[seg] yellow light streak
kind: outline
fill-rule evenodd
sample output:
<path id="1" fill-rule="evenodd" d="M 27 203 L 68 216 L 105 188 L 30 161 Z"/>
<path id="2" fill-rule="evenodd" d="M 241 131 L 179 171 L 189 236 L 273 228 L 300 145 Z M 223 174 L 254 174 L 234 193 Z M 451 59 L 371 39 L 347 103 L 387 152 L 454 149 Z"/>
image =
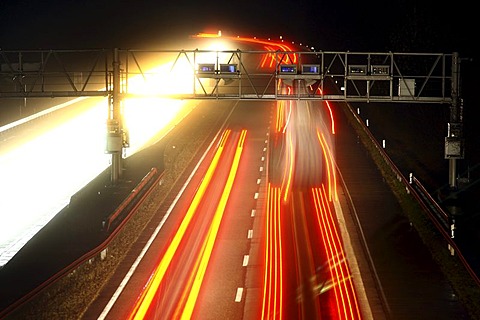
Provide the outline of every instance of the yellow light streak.
<path id="1" fill-rule="evenodd" d="M 191 319 L 200 290 L 216 239 L 225 210 L 233 185 L 239 165 L 241 156 L 243 152 L 243 146 L 246 136 L 247 130 L 242 130 L 227 181 L 222 194 L 213 219 L 208 232 L 208 235 L 204 243 L 204 248 L 199 268 L 198 269 L 189 295 L 183 312 L 180 319 Z"/>
<path id="2" fill-rule="evenodd" d="M 0 155 L 0 175 L 2 179 L 0 191 L 3 196 L 0 206 L 0 212 L 9 214 L 0 215 L 0 265 L 8 261 L 8 256 L 12 256 L 32 237 L 61 210 L 68 205 L 71 197 L 110 165 L 111 155 L 105 154 L 106 136 L 105 124 L 108 113 L 108 98 L 87 98 L 81 97 L 53 107 L 36 116 L 63 108 L 82 110 L 76 117 L 64 121 L 60 124 L 53 124 L 54 118 L 42 135 L 35 136 L 31 141 L 18 145 L 13 149 Z M 157 141 L 190 112 L 199 103 L 156 98 L 129 98 L 124 100 L 122 107 L 124 126 L 129 129 L 130 147 L 124 149 L 123 155 L 127 157 Z M 181 93 L 192 91 L 191 81 L 185 80 L 192 78 L 191 66 L 184 62 L 179 62 L 171 72 L 172 63 L 166 63 L 147 72 L 146 80 L 139 76 L 129 78 L 129 91 L 147 96 L 163 92 Z M 19 177 L 29 177 L 28 183 Z M 28 118 L 34 122 L 35 115 Z M 156 141 L 151 140 L 155 135 Z"/>
<path id="3" fill-rule="evenodd" d="M 130 319 L 144 319 L 150 305 L 164 277 L 167 270 L 171 263 L 172 259 L 176 252 L 185 233 L 212 178 L 224 149 L 224 144 L 231 132 L 231 130 L 226 130 L 223 134 L 220 141 L 219 146 L 209 167 L 190 205 L 179 227 L 160 262 L 156 268 L 149 282 L 146 286 L 130 315 Z"/>

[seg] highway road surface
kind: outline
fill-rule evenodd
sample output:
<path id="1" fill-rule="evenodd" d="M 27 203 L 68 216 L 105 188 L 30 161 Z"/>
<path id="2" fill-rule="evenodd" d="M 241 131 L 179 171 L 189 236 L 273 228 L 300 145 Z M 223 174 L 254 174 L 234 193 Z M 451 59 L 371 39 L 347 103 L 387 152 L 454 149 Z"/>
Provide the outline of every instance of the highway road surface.
<path id="1" fill-rule="evenodd" d="M 151 219 L 133 242 L 126 244 L 122 263 L 100 284 L 93 300 L 62 311 L 66 315 L 73 310 L 80 319 L 169 319 L 173 318 L 234 319 L 284 318 L 289 319 L 468 319 L 467 313 L 407 218 L 352 128 L 346 122 L 343 104 L 331 105 L 325 102 L 277 101 L 206 101 L 195 107 L 176 129 L 127 160 L 125 173 L 119 185 L 113 188 L 108 183 L 108 171 L 104 172 L 85 188 L 80 199 L 63 210 L 10 261 L 0 271 L 0 309 L 8 319 L 27 315 L 46 319 L 50 306 L 36 302 L 31 292 L 55 282 L 57 274 L 105 241 L 111 241 L 102 226 L 106 213 L 114 210 L 153 166 L 166 173 L 173 171 L 183 159 L 166 157 L 173 149 L 192 150 L 191 159 L 169 188 L 164 200 L 150 203 Z M 50 299 L 53 305 L 61 295 L 74 299 L 74 293 L 63 292 Z M 108 256 L 95 263 L 97 267 L 111 260 Z M 195 135 L 207 137 L 194 146 Z M 92 283 L 87 281 L 76 285 L 89 287 Z M 26 309 L 10 308 L 18 303 Z M 190 129 L 190 135 L 181 136 Z"/>

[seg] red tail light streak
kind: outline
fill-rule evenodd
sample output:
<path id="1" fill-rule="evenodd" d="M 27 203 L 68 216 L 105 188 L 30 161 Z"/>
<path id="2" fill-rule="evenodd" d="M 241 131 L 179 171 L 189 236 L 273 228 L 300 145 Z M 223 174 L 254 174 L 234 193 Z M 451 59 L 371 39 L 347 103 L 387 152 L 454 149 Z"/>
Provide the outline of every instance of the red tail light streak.
<path id="1" fill-rule="evenodd" d="M 203 38 L 220 38 L 232 41 L 263 45 L 264 49 L 271 52 L 263 55 L 260 65 L 261 68 L 273 68 L 277 65 L 281 63 L 286 64 L 296 64 L 298 60 L 297 54 L 293 53 L 293 48 L 281 41 L 280 42 L 268 40 L 263 40 L 255 38 L 248 37 L 244 37 L 236 36 L 238 37 L 220 35 L 221 33 L 216 34 L 204 33 L 199 33 L 194 37 Z"/>
<path id="2" fill-rule="evenodd" d="M 314 319 L 358 319 L 362 318 L 351 273 L 346 260 L 333 209 L 333 205 L 324 186 L 310 189 L 310 193 L 295 192 L 296 205 L 284 203 L 281 189 L 268 184 L 267 191 L 265 225 L 263 292 L 262 298 L 261 319 L 289 319 L 293 317 L 303 319 L 310 317 Z M 298 290 L 300 295 L 293 301 L 295 295 L 292 291 Z M 296 244 L 292 246 L 291 240 L 294 236 Z M 302 210 L 294 210 L 297 205 Z M 306 278 L 312 279 L 306 282 Z"/>
<path id="3" fill-rule="evenodd" d="M 268 183 L 265 219 L 265 262 L 261 317 L 263 319 L 361 319 L 361 313 L 349 267 L 338 230 L 333 203 L 338 201 L 336 168 L 333 137 L 335 130 L 332 108 L 327 102 L 324 110 L 320 110 L 321 106 L 293 100 L 277 101 L 275 118 L 274 137 L 272 144 L 275 168 L 281 171 L 281 178 L 273 179 Z M 308 164 L 320 178 L 298 179 L 297 176 L 313 174 L 310 170 L 306 171 L 302 164 Z M 295 88 L 283 85 L 278 88 L 287 93 Z M 314 160 L 309 162 L 304 159 Z"/>
<path id="4" fill-rule="evenodd" d="M 322 148 L 324 155 L 327 171 L 328 186 L 328 190 L 329 200 L 333 199 L 337 201 L 338 200 L 336 174 L 335 163 L 333 153 L 323 133 L 317 130 L 317 136 Z"/>
<path id="5" fill-rule="evenodd" d="M 331 284 L 330 288 L 334 290 L 335 296 L 334 306 L 337 312 L 333 312 L 335 319 L 361 319 L 361 315 L 350 271 L 345 259 L 342 242 L 336 226 L 336 221 L 332 212 L 331 201 L 328 200 L 325 189 L 326 188 L 313 188 L 312 193 L 313 201 L 315 205 L 315 212 L 321 237 L 323 241 L 325 253 L 326 251 L 329 269 L 331 276 L 330 282 Z"/>
<path id="6" fill-rule="evenodd" d="M 281 189 L 272 187 L 269 183 L 267 193 L 266 225 L 265 252 L 265 266 L 263 290 L 262 311 L 261 319 L 282 319 L 283 308 L 283 259 L 282 238 L 281 209 L 282 205 L 281 196 Z"/>

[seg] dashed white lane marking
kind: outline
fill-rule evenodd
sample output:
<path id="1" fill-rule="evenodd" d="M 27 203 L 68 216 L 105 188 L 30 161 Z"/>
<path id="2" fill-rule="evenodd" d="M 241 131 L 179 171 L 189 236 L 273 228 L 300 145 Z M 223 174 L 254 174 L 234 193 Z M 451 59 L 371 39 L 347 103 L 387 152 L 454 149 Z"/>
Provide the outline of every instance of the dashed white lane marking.
<path id="1" fill-rule="evenodd" d="M 260 184 L 261 183 L 261 179 L 257 179 L 257 184 Z"/>
<path id="2" fill-rule="evenodd" d="M 254 217 L 256 212 L 255 208 L 254 210 L 253 208 L 251 212 L 251 217 Z"/>
<path id="3" fill-rule="evenodd" d="M 261 172 L 263 171 L 263 167 L 262 165 L 259 169 L 260 173 Z"/>
<path id="4" fill-rule="evenodd" d="M 259 197 L 259 193 L 257 191 L 254 196 L 254 198 L 256 201 Z"/>
<path id="5" fill-rule="evenodd" d="M 249 230 L 248 231 L 248 237 L 247 235 L 248 239 L 252 239 L 253 235 L 253 230 L 251 229 Z"/>
<path id="6" fill-rule="evenodd" d="M 236 292 L 235 302 L 241 302 L 243 293 L 243 288 L 237 288 L 237 294 Z"/>
<path id="7" fill-rule="evenodd" d="M 249 255 L 244 255 L 242 266 L 247 266 L 249 261 Z"/>
<path id="8" fill-rule="evenodd" d="M 265 161 L 265 157 L 263 155 L 261 159 L 262 162 Z"/>

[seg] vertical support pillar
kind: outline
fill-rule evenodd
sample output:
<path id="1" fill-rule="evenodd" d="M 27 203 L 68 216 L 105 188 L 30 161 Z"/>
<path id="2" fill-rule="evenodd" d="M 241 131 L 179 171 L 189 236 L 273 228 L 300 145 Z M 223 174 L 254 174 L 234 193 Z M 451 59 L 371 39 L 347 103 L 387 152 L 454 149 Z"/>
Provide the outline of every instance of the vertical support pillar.
<path id="1" fill-rule="evenodd" d="M 452 101 L 450 109 L 450 121 L 448 125 L 448 134 L 446 139 L 445 156 L 449 162 L 449 185 L 450 189 L 457 189 L 458 186 L 457 181 L 457 159 L 463 158 L 464 151 L 463 136 L 463 118 L 459 108 L 460 76 L 460 60 L 457 52 L 454 52 L 452 56 L 452 70 L 451 93 Z"/>
<path id="2" fill-rule="evenodd" d="M 237 51 L 236 55 L 238 59 L 238 64 L 237 75 L 241 76 L 240 75 L 241 73 L 241 68 L 243 68 L 242 55 L 242 54 L 240 50 L 241 49 L 237 49 Z M 241 97 L 242 93 L 242 80 L 239 76 L 238 87 L 238 96 Z"/>
<path id="3" fill-rule="evenodd" d="M 123 147 L 122 121 L 120 109 L 121 103 L 120 72 L 120 66 L 118 49 L 114 49 L 113 62 L 113 73 L 112 86 L 110 89 L 111 94 L 109 96 L 108 102 L 109 106 L 107 124 L 107 139 L 106 152 L 111 154 L 111 181 L 112 185 L 116 185 L 120 176 L 121 176 L 122 166 L 121 160 Z"/>
<path id="4" fill-rule="evenodd" d="M 279 98 L 278 97 L 279 92 L 278 91 L 278 81 L 279 83 L 278 77 L 280 65 L 280 62 L 278 62 L 277 51 L 275 53 L 275 92 L 274 90 L 275 99 Z"/>
<path id="5" fill-rule="evenodd" d="M 196 49 L 193 53 L 193 66 L 194 72 L 193 81 L 192 86 L 193 84 L 193 93 L 195 97 L 197 93 L 196 90 L 196 82 L 201 80 L 198 79 L 198 72 L 197 67 L 198 69 L 197 62 L 197 53 L 198 49 Z"/>
<path id="6" fill-rule="evenodd" d="M 344 85 L 343 83 L 344 89 L 344 98 L 346 101 L 347 97 L 347 88 L 348 80 L 347 82 L 348 74 L 348 53 L 349 52 L 345 53 L 345 57 L 344 64 L 345 62 L 344 69 Z"/>
<path id="7" fill-rule="evenodd" d="M 113 107 L 113 119 L 117 121 L 119 125 L 119 133 L 121 138 L 122 125 L 120 109 L 120 66 L 118 50 L 117 48 L 114 49 L 113 72 L 113 99 L 112 103 Z M 122 147 L 119 151 L 112 153 L 112 172 L 115 176 L 115 183 L 117 180 L 117 178 L 121 177 L 121 165 Z"/>
<path id="8" fill-rule="evenodd" d="M 456 176 L 457 174 L 456 159 L 449 159 L 449 186 L 451 190 L 455 190 L 457 187 Z"/>

